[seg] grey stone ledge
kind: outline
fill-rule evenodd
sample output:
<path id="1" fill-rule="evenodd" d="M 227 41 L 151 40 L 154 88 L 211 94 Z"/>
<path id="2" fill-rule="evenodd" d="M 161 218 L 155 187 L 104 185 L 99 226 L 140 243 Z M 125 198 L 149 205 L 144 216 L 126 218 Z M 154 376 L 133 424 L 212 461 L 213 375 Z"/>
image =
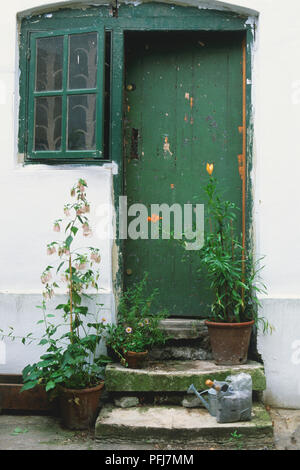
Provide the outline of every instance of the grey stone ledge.
<path id="1" fill-rule="evenodd" d="M 210 361 L 167 361 L 161 362 L 151 361 L 142 369 L 132 369 L 126 368 L 119 364 L 115 363 L 107 365 L 105 382 L 107 391 L 126 392 L 185 392 L 192 383 L 199 390 L 206 390 L 205 382 L 207 379 L 216 380 L 224 380 L 227 376 L 243 372 L 252 375 L 253 391 L 261 391 L 266 389 L 266 382 L 263 365 L 253 361 L 248 361 L 245 365 L 229 366 L 218 366 Z"/>
<path id="2" fill-rule="evenodd" d="M 202 442 L 213 444 L 217 442 L 230 442 L 231 433 L 236 432 L 242 435 L 245 445 L 252 441 L 257 446 L 271 445 L 273 441 L 273 431 L 272 422 L 269 415 L 263 406 L 259 404 L 254 404 L 252 410 L 252 421 L 229 423 L 219 423 L 204 409 L 188 409 L 178 406 L 153 406 L 147 407 L 143 406 L 125 409 L 115 407 L 107 405 L 102 409 L 95 424 L 95 439 L 120 439 L 131 440 L 136 442 L 145 440 L 153 442 L 183 441 Z"/>
<path id="3" fill-rule="evenodd" d="M 207 328 L 205 324 L 205 320 L 189 319 L 166 319 L 161 321 L 160 325 L 163 330 L 170 336 L 175 340 L 190 339 L 196 339 L 208 336 L 208 332 Z"/>

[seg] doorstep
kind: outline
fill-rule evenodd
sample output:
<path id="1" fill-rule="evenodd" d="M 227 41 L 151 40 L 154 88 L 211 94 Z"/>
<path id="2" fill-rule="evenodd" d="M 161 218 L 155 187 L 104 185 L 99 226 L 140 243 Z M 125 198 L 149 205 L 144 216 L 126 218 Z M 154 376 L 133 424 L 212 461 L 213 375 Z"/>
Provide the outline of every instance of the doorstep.
<path id="1" fill-rule="evenodd" d="M 206 389 L 205 381 L 208 379 L 222 381 L 229 375 L 243 372 L 252 375 L 253 391 L 263 391 L 266 387 L 266 382 L 263 365 L 254 361 L 248 361 L 245 365 L 229 366 L 222 366 L 216 365 L 211 361 L 199 361 L 162 361 L 164 362 L 151 361 L 142 369 L 132 369 L 126 368 L 116 363 L 108 364 L 106 368 L 105 379 L 105 384 L 107 392 L 186 392 L 189 386 L 193 383 L 199 392 Z"/>
<path id="2" fill-rule="evenodd" d="M 166 360 L 212 360 L 212 355 L 210 341 L 208 333 L 208 329 L 205 324 L 205 320 L 176 318 L 169 318 L 161 321 L 160 323 L 160 327 L 165 333 L 168 338 L 164 344 L 154 346 L 149 352 L 149 359 L 157 361 Z"/>
<path id="3" fill-rule="evenodd" d="M 176 319 L 173 318 L 169 319 L 161 320 L 160 325 L 161 329 L 163 329 L 167 335 L 171 337 L 175 340 L 184 340 L 197 339 L 208 336 L 208 330 L 205 324 L 205 320 L 192 319 L 176 318 Z"/>
<path id="4" fill-rule="evenodd" d="M 136 442 L 189 442 L 195 445 L 203 443 L 209 447 L 218 444 L 227 444 L 232 447 L 244 445 L 248 448 L 256 448 L 267 446 L 272 447 L 273 439 L 273 430 L 271 418 L 262 404 L 253 404 L 251 421 L 228 423 L 217 423 L 216 418 L 212 417 L 205 408 L 188 409 L 178 406 L 143 406 L 124 409 L 107 404 L 102 409 L 96 422 L 95 429 L 95 438 L 99 440 L 114 439 Z M 235 439 L 231 437 L 233 433 L 241 436 Z"/>

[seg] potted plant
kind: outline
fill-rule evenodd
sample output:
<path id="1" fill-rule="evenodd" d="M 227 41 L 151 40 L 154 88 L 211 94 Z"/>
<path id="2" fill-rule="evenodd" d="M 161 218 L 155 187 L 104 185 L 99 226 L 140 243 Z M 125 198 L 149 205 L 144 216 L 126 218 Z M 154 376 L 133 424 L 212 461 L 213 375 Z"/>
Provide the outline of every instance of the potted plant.
<path id="1" fill-rule="evenodd" d="M 115 357 L 119 359 L 122 365 L 135 369 L 142 368 L 148 356 L 148 350 L 149 346 L 148 341 L 148 337 L 142 330 L 147 327 L 146 325 L 133 327 L 118 323 L 116 324 L 107 325 L 106 345 L 115 353 Z"/>
<path id="2" fill-rule="evenodd" d="M 260 321 L 264 322 L 264 329 L 268 328 L 267 322 L 258 316 L 257 309 L 259 302 L 256 293 L 265 292 L 265 287 L 261 282 L 258 276 L 260 270 L 249 255 L 247 255 L 242 242 L 242 235 L 238 236 L 236 232 L 236 215 L 238 209 L 235 204 L 227 200 L 222 200 L 217 190 L 217 179 L 212 176 L 214 165 L 207 163 L 206 169 L 209 175 L 209 181 L 204 189 L 208 199 L 206 224 L 207 228 L 204 239 L 204 245 L 199 251 L 202 267 L 206 267 L 205 271 L 210 283 L 214 296 L 209 320 L 206 320 L 215 363 L 229 365 L 246 363 L 252 327 Z"/>
<path id="3" fill-rule="evenodd" d="M 99 354 L 99 346 L 105 326 L 104 319 L 98 319 L 100 309 L 92 314 L 83 303 L 83 299 L 93 299 L 90 295 L 90 289 L 97 291 L 98 287 L 100 255 L 97 248 L 90 247 L 86 249 L 73 249 L 74 240 L 81 228 L 84 238 L 92 234 L 87 215 L 91 207 L 86 198 L 87 183 L 81 178 L 71 191 L 71 196 L 75 198 L 74 202 L 65 206 L 64 211 L 65 218 L 56 220 L 53 227 L 54 232 L 61 232 L 64 226 L 64 235 L 62 241 L 53 241 L 47 245 L 47 254 L 51 256 L 58 255 L 57 266 L 52 265 L 47 266 L 40 277 L 44 288 L 42 305 L 38 306 L 42 313 L 42 319 L 37 322 L 44 325 L 44 333 L 42 338 L 34 338 L 31 332 L 21 340 L 24 344 L 37 340 L 39 345 L 47 349 L 38 362 L 25 367 L 23 371 L 23 385 L 22 390 L 29 390 L 41 384 L 52 397 L 58 396 L 62 421 L 64 425 L 71 429 L 86 429 L 92 425 L 96 416 L 100 396 L 103 388 L 104 366 L 111 360 L 107 357 Z M 47 312 L 47 303 L 53 296 L 60 285 L 64 285 L 67 296 L 65 303 L 61 303 L 56 306 L 57 315 Z"/>
<path id="4" fill-rule="evenodd" d="M 147 357 L 149 349 L 156 344 L 164 344 L 167 338 L 165 332 L 161 329 L 160 324 L 161 320 L 167 317 L 167 313 L 164 311 L 153 314 L 150 313 L 151 305 L 153 301 L 158 294 L 157 288 L 149 295 L 145 295 L 145 289 L 147 284 L 148 274 L 146 273 L 143 279 L 138 283 L 124 292 L 119 301 L 118 320 L 118 324 L 107 324 L 106 329 L 105 340 L 107 345 L 124 366 L 131 368 L 142 368 Z"/>

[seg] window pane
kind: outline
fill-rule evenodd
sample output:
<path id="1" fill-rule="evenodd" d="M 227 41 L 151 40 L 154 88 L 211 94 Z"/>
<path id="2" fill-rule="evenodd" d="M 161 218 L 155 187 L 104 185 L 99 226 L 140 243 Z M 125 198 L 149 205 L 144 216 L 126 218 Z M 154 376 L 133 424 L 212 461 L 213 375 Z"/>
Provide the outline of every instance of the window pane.
<path id="1" fill-rule="evenodd" d="M 68 150 L 91 150 L 95 149 L 95 129 L 96 107 L 96 94 L 86 94 L 84 95 L 76 95 L 68 97 Z"/>
<path id="2" fill-rule="evenodd" d="M 37 40 L 37 51 L 36 74 L 36 85 L 35 87 L 36 91 L 43 91 L 62 90 L 62 84 L 63 50 L 63 39 L 62 35 L 57 37 L 45 38 L 41 38 Z"/>
<path id="3" fill-rule="evenodd" d="M 86 34 L 70 35 L 69 60 L 69 89 L 74 89 L 95 88 L 97 79 L 97 33 L 88 33 Z"/>
<path id="4" fill-rule="evenodd" d="M 34 146 L 36 151 L 51 151 L 60 150 L 61 146 L 61 126 L 62 104 L 62 97 L 39 97 L 35 99 L 35 144 Z"/>

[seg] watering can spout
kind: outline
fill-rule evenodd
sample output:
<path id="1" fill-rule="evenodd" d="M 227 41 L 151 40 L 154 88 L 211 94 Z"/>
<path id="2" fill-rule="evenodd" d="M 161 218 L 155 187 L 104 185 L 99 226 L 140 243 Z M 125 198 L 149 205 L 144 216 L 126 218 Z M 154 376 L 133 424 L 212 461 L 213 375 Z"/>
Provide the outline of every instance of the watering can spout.
<path id="1" fill-rule="evenodd" d="M 204 392 L 199 393 L 196 388 L 192 383 L 188 388 L 187 393 L 193 393 L 198 397 L 209 412 L 210 412 L 210 407 L 208 402 L 201 396 L 202 394 L 207 392 L 207 390 L 203 391 Z"/>
<path id="2" fill-rule="evenodd" d="M 188 389 L 187 392 L 187 393 L 191 394 L 197 392 L 197 391 L 194 385 L 192 384 L 191 384 Z"/>

